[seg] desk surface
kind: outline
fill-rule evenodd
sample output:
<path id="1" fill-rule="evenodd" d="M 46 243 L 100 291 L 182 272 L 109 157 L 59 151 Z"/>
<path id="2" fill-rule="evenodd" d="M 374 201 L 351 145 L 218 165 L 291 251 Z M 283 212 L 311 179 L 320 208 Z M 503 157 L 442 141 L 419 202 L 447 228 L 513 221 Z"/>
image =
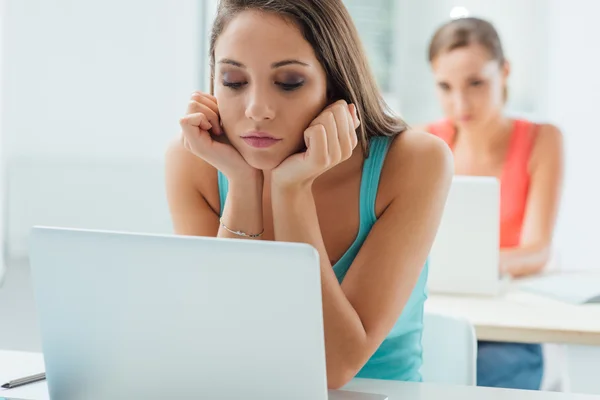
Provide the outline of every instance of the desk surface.
<path id="1" fill-rule="evenodd" d="M 355 379 L 344 389 L 349 390 L 384 394 L 389 396 L 389 400 L 430 400 L 447 399 L 478 400 L 482 399 L 491 400 L 584 400 L 598 398 L 593 396 L 544 392 L 523 391 L 442 385 L 410 383 L 393 381 L 386 381 Z M 0 384 L 4 383 L 9 380 L 43 371 L 43 356 L 39 353 L 30 353 L 6 351 L 0 351 Z M 49 400 L 46 382 L 40 382 L 11 390 L 0 390 L 0 397 L 7 396 L 35 400 Z"/>
<path id="2" fill-rule="evenodd" d="M 473 323 L 479 339 L 483 340 L 546 343 L 561 343 L 600 346 L 600 304 L 591 304 L 575 305 L 521 290 L 514 283 L 504 295 L 493 297 L 431 294 L 425 305 L 426 311 L 465 318 Z"/>

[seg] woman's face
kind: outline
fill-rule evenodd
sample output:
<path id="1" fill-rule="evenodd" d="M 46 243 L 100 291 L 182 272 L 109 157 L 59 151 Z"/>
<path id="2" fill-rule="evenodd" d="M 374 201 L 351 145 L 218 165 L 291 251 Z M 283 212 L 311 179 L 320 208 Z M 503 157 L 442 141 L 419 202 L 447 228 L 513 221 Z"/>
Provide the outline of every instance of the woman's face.
<path id="1" fill-rule="evenodd" d="M 327 104 L 327 81 L 325 71 L 315 56 L 312 46 L 305 40 L 297 26 L 291 22 L 276 15 L 254 11 L 243 11 L 228 23 L 215 44 L 215 60 L 214 93 L 217 101 L 223 128 L 232 144 L 252 167 L 266 171 L 275 168 L 286 158 L 304 148 L 303 132 Z"/>
<path id="2" fill-rule="evenodd" d="M 495 60 L 491 59 L 488 51 L 481 45 L 474 44 L 466 47 L 458 48 L 438 55 L 432 62 L 433 71 L 437 84 L 437 92 L 444 112 L 447 117 L 460 127 L 472 129 L 483 126 L 492 119 L 501 114 L 504 103 L 504 90 L 509 72 L 509 64 L 501 65 Z"/>

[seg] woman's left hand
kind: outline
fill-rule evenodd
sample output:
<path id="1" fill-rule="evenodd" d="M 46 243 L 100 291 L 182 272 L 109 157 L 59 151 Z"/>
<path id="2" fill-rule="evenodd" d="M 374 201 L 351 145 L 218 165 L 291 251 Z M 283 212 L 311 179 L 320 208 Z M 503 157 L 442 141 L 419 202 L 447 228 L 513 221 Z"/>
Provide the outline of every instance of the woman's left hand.
<path id="1" fill-rule="evenodd" d="M 273 184 L 281 187 L 293 187 L 310 186 L 318 176 L 340 163 L 350 158 L 358 142 L 356 131 L 360 124 L 354 103 L 349 105 L 342 99 L 325 108 L 311 123 L 304 133 L 304 138 L 307 149 L 305 152 L 295 154 L 289 157 L 273 170 L 272 177 Z"/>

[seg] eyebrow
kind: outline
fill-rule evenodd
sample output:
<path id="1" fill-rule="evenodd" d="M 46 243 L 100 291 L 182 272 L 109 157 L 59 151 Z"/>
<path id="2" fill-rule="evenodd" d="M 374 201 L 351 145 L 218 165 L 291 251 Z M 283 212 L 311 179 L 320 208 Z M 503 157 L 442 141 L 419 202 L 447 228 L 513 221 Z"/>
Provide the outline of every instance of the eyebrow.
<path id="1" fill-rule="evenodd" d="M 284 60 L 276 62 L 271 64 L 272 69 L 278 68 L 289 65 L 298 65 L 303 66 L 308 68 L 309 64 L 293 59 L 287 59 L 289 60 Z M 219 64 L 226 64 L 241 68 L 246 68 L 245 65 L 237 61 L 230 59 L 224 58 L 219 61 Z"/>
<path id="2" fill-rule="evenodd" d="M 274 63 L 270 66 L 273 68 L 277 68 L 288 65 L 298 65 L 306 67 L 310 66 L 308 64 L 300 61 L 299 60 L 289 59 L 290 60 L 285 60 Z"/>

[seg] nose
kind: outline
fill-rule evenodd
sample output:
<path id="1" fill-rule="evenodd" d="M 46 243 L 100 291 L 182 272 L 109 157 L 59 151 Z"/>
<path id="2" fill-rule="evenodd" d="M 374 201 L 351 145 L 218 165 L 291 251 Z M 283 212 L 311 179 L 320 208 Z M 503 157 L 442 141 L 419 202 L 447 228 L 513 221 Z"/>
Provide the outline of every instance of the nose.
<path id="1" fill-rule="evenodd" d="M 468 114 L 469 108 L 470 108 L 469 103 L 467 96 L 465 92 L 459 90 L 454 93 L 453 100 L 454 106 L 454 110 L 457 115 L 463 115 Z"/>
<path id="2" fill-rule="evenodd" d="M 272 120 L 275 116 L 275 111 L 272 105 L 272 101 L 267 93 L 258 88 L 254 88 L 254 90 L 248 91 L 248 100 L 245 113 L 246 117 L 257 122 L 265 120 Z"/>

